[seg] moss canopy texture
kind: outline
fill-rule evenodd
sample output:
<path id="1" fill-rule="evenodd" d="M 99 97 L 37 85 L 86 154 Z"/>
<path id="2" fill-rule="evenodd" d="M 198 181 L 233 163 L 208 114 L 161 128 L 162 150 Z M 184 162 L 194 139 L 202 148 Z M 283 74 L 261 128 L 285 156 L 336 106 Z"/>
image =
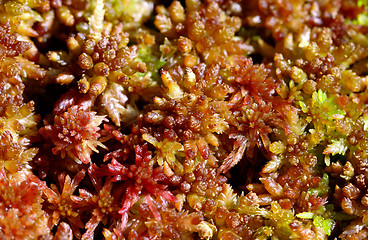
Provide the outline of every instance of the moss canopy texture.
<path id="1" fill-rule="evenodd" d="M 215 0 L 158 1 L 147 0 L 3 0 L 0 6 L 0 239 L 42 239 L 46 240 L 97 239 L 332 239 L 368 239 L 368 2 L 364 0 Z"/>

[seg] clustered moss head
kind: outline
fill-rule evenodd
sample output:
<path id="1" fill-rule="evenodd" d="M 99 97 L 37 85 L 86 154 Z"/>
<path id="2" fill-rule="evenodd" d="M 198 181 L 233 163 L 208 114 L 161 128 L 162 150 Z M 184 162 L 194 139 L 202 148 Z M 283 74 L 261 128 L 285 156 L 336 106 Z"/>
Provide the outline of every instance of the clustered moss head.
<path id="1" fill-rule="evenodd" d="M 0 238 L 9 239 L 310 239 L 363 239 L 368 237 L 368 112 L 366 106 L 368 99 L 368 26 L 366 1 L 287 1 L 228 1 L 192 0 L 167 2 L 158 0 L 46 0 L 14 1 L 6 0 L 0 6 Z"/>

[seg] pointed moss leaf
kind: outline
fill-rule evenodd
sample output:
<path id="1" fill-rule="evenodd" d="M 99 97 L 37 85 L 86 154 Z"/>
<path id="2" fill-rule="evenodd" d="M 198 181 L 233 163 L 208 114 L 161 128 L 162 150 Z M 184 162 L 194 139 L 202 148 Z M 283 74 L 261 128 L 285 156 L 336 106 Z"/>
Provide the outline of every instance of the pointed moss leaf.
<path id="1" fill-rule="evenodd" d="M 312 219 L 314 215 L 312 212 L 304 212 L 300 213 L 296 215 L 298 218 L 307 219 Z"/>
<path id="2" fill-rule="evenodd" d="M 367 131 L 368 129 L 368 114 L 364 114 L 363 116 L 364 124 L 364 131 Z"/>
<path id="3" fill-rule="evenodd" d="M 308 108 L 306 104 L 304 102 L 300 101 L 298 101 L 299 106 L 300 106 L 302 111 L 305 113 L 309 112 L 308 111 Z"/>
<path id="4" fill-rule="evenodd" d="M 323 154 L 330 154 L 335 155 L 337 154 L 344 155 L 348 149 L 347 143 L 345 139 L 341 138 L 342 139 L 336 140 L 333 139 L 331 144 L 327 145 L 327 147 L 323 152 Z"/>
<path id="5" fill-rule="evenodd" d="M 333 228 L 335 223 L 334 220 L 330 219 L 326 219 L 320 216 L 318 216 L 314 218 L 313 223 L 316 227 L 323 228 L 324 232 L 325 230 L 326 235 L 331 235 L 332 229 Z"/>
<path id="6" fill-rule="evenodd" d="M 324 160 L 326 166 L 330 166 L 331 162 L 330 157 L 330 155 L 325 155 Z"/>
<path id="7" fill-rule="evenodd" d="M 323 120 L 323 122 L 329 121 L 329 122 L 334 120 L 332 119 L 343 119 L 346 114 L 346 112 L 339 108 L 335 102 L 333 97 L 328 97 L 326 93 L 319 89 L 318 92 L 313 92 L 312 97 L 310 104 L 310 108 L 311 114 L 315 116 L 319 120 Z"/>
<path id="8" fill-rule="evenodd" d="M 325 102 L 327 99 L 327 94 L 325 93 L 320 89 L 319 88 L 317 95 L 319 103 L 321 103 L 321 104 Z"/>

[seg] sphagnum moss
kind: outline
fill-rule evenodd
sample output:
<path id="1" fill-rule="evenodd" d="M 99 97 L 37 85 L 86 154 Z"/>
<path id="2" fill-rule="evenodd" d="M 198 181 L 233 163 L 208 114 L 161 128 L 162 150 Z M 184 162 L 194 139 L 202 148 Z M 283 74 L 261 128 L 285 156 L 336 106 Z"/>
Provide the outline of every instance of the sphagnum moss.
<path id="1" fill-rule="evenodd" d="M 360 0 L 336 1 L 243 0 L 233 1 L 188 0 L 167 2 L 158 0 L 45 0 L 15 1 L 5 0 L 0 4 L 0 238 L 5 239 L 327 239 L 368 239 L 368 119 L 367 104 L 368 45 L 367 2 Z"/>

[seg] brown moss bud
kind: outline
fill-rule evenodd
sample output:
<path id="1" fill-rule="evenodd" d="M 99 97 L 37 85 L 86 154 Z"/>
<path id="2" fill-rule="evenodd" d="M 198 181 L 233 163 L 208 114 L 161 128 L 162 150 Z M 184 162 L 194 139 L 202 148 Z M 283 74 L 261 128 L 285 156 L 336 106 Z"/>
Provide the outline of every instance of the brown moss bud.
<path id="1" fill-rule="evenodd" d="M 87 70 L 92 68 L 93 66 L 93 61 L 91 57 L 87 54 L 86 53 L 82 53 L 78 58 L 78 63 L 81 68 Z"/>
<path id="2" fill-rule="evenodd" d="M 237 227 L 241 224 L 241 219 L 238 213 L 232 212 L 230 212 L 227 216 L 225 221 L 227 226 L 232 229 L 236 228 Z"/>
<path id="3" fill-rule="evenodd" d="M 309 95 L 313 95 L 312 94 L 316 89 L 316 87 L 317 83 L 315 81 L 311 80 L 307 80 L 304 84 L 302 88 L 303 92 Z"/>
<path id="4" fill-rule="evenodd" d="M 180 188 L 181 191 L 185 193 L 188 193 L 190 191 L 191 187 L 191 186 L 188 182 L 184 181 L 185 182 L 181 183 Z"/>
<path id="5" fill-rule="evenodd" d="M 100 54 L 97 52 L 93 52 L 91 56 L 94 62 L 96 62 L 100 61 Z"/>
<path id="6" fill-rule="evenodd" d="M 83 47 L 83 51 L 89 55 L 93 55 L 91 54 L 95 51 L 94 50 L 96 43 L 95 41 L 91 39 L 87 39 Z"/>
<path id="7" fill-rule="evenodd" d="M 72 83 L 75 78 L 74 75 L 66 73 L 62 73 L 58 75 L 57 76 L 55 79 L 56 83 L 64 85 L 64 84 L 68 85 L 68 84 Z"/>
<path id="8" fill-rule="evenodd" d="M 221 226 L 222 225 L 225 223 L 226 217 L 228 213 L 228 210 L 224 207 L 226 206 L 221 206 L 217 208 L 215 215 L 215 222 L 217 226 Z"/>
<path id="9" fill-rule="evenodd" d="M 107 85 L 107 81 L 106 77 L 98 76 L 92 82 L 90 86 L 89 93 L 92 95 L 97 96 L 101 94 L 105 89 Z"/>
<path id="10" fill-rule="evenodd" d="M 265 177 L 267 178 L 262 178 L 260 179 L 261 181 L 264 185 L 266 189 L 271 195 L 276 196 L 282 196 L 283 194 L 283 189 L 279 183 L 274 180 L 274 179 L 270 177 Z"/>
<path id="11" fill-rule="evenodd" d="M 154 111 L 151 111 L 145 114 L 144 119 L 146 122 L 153 123 L 161 122 L 164 118 L 164 116 L 161 111 L 157 110 L 152 110 Z"/>
<path id="12" fill-rule="evenodd" d="M 350 199 L 356 199 L 358 198 L 360 194 L 360 190 L 355 186 L 351 183 L 348 183 L 342 190 L 344 196 L 349 198 Z"/>
<path id="13" fill-rule="evenodd" d="M 56 14 L 60 21 L 61 22 L 67 26 L 73 26 L 75 21 L 75 19 L 71 12 L 69 8 L 65 6 L 61 6 L 61 7 L 56 9 Z"/>
<path id="14" fill-rule="evenodd" d="M 317 44 L 318 43 L 312 42 L 306 47 L 305 52 L 306 59 L 309 61 L 312 61 L 313 60 L 319 56 L 319 48 Z"/>
<path id="15" fill-rule="evenodd" d="M 114 71 L 116 72 L 111 72 L 108 77 L 108 79 L 114 82 L 121 84 L 127 84 L 129 79 L 129 78 L 126 74 L 119 71 Z"/>
<path id="16" fill-rule="evenodd" d="M 205 138 L 208 143 L 209 144 L 213 146 L 218 147 L 220 145 L 220 141 L 219 140 L 214 134 L 210 133 L 211 134 L 207 134 L 205 137 Z"/>
<path id="17" fill-rule="evenodd" d="M 322 90 L 323 91 L 329 91 L 333 92 L 340 89 L 334 87 L 335 80 L 333 76 L 334 75 L 328 74 L 327 75 L 323 75 L 320 79 L 319 77 L 317 84 L 317 88 Z"/>
<path id="18" fill-rule="evenodd" d="M 67 44 L 69 51 L 74 53 L 82 51 L 81 50 L 81 46 L 80 44 L 75 37 L 69 37 L 67 40 Z"/>
<path id="19" fill-rule="evenodd" d="M 259 194 L 268 192 L 265 190 L 267 189 L 265 189 L 263 184 L 257 183 L 250 183 L 252 184 L 248 184 L 246 187 L 248 190 L 249 191 Z"/>
<path id="20" fill-rule="evenodd" d="M 208 145 L 206 141 L 202 138 L 200 138 L 197 142 L 197 146 L 200 153 L 203 159 L 207 160 L 208 159 L 210 154 L 210 150 Z"/>
<path id="21" fill-rule="evenodd" d="M 234 35 L 233 29 L 227 27 L 223 27 L 214 33 L 214 38 L 217 43 L 224 43 L 230 40 Z M 238 19 L 240 23 L 240 19 L 236 18 L 237 19 Z"/>
<path id="22" fill-rule="evenodd" d="M 307 81 L 307 74 L 301 69 L 295 66 L 291 68 L 290 77 L 297 83 L 305 83 L 303 82 Z"/>
<path id="23" fill-rule="evenodd" d="M 113 59 L 108 62 L 109 69 L 110 67 L 110 72 L 115 71 L 124 67 L 127 63 L 126 59 L 122 58 L 115 58 Z"/>
<path id="24" fill-rule="evenodd" d="M 145 63 L 144 62 L 136 61 L 134 62 L 130 65 L 132 69 L 133 69 L 139 72 L 143 73 L 147 72 L 147 67 Z"/>
<path id="25" fill-rule="evenodd" d="M 365 86 L 365 84 L 361 77 L 359 76 L 354 72 L 350 70 L 345 70 L 347 71 L 342 72 L 342 81 L 345 82 L 346 86 L 350 91 L 355 92 L 360 92 L 364 90 Z"/>
<path id="26" fill-rule="evenodd" d="M 205 199 L 205 197 L 197 195 L 198 194 L 188 194 L 187 196 L 187 200 L 190 206 L 197 211 L 200 211 L 202 208 L 202 203 L 204 203 Z"/>
<path id="27" fill-rule="evenodd" d="M 93 61 L 96 62 L 100 61 L 100 54 L 97 52 L 93 52 L 91 56 L 92 56 Z"/>
<path id="28" fill-rule="evenodd" d="M 366 207 L 368 207 L 368 194 L 366 194 L 362 197 L 361 201 L 362 205 Z"/>
<path id="29" fill-rule="evenodd" d="M 194 182 L 196 178 L 195 179 L 195 174 L 191 172 L 192 173 L 186 173 L 184 176 L 185 181 L 189 183 L 190 183 Z"/>
<path id="30" fill-rule="evenodd" d="M 315 166 L 317 164 L 317 160 L 318 161 L 316 156 L 311 154 L 307 154 L 304 159 L 305 164 L 306 164 L 310 166 Z"/>
<path id="31" fill-rule="evenodd" d="M 347 161 L 342 170 L 343 170 L 343 172 L 340 176 L 345 179 L 348 180 L 350 180 L 354 175 L 354 168 L 351 162 L 349 161 Z"/>
<path id="32" fill-rule="evenodd" d="M 194 24 L 190 26 L 188 30 L 188 34 L 191 39 L 195 41 L 202 39 L 202 38 L 204 34 L 205 28 L 205 24 L 201 21 L 197 20 Z"/>
<path id="33" fill-rule="evenodd" d="M 258 194 L 259 204 L 262 206 L 270 205 L 271 204 L 273 200 L 271 195 L 269 194 L 260 194 L 259 196 Z"/>
<path id="34" fill-rule="evenodd" d="M 283 153 L 286 149 L 286 144 L 281 141 L 277 141 L 272 143 L 269 145 L 269 151 L 270 151 L 275 154 L 278 155 Z"/>
<path id="35" fill-rule="evenodd" d="M 163 123 L 165 127 L 170 129 L 174 127 L 175 125 L 175 121 L 174 117 L 170 116 L 166 116 L 164 119 Z"/>
<path id="36" fill-rule="evenodd" d="M 84 77 L 78 81 L 78 86 L 79 92 L 84 94 L 87 93 L 90 87 L 90 82 L 85 78 L 87 77 Z"/>
<path id="37" fill-rule="evenodd" d="M 169 11 L 171 19 L 174 23 L 179 23 L 184 22 L 185 18 L 185 14 L 184 9 L 180 2 L 178 1 L 173 1 L 169 8 Z"/>
<path id="38" fill-rule="evenodd" d="M 180 36 L 178 40 L 178 48 L 180 52 L 184 53 L 188 52 L 192 49 L 193 45 L 191 40 L 188 38 L 181 36 Z"/>
<path id="39" fill-rule="evenodd" d="M 93 69 L 96 75 L 103 76 L 105 77 L 109 75 L 109 67 L 104 62 L 100 62 L 96 64 L 95 64 Z"/>
<path id="40" fill-rule="evenodd" d="M 200 131 L 201 127 L 201 123 L 199 119 L 194 116 L 191 116 L 189 119 L 188 123 L 188 127 L 194 132 L 196 132 Z"/>
<path id="41" fill-rule="evenodd" d="M 112 49 L 105 51 L 102 56 L 104 61 L 109 61 L 115 58 L 116 56 L 116 51 Z"/>
<path id="42" fill-rule="evenodd" d="M 199 58 L 197 56 L 190 54 L 186 55 L 185 54 L 183 62 L 186 67 L 194 67 L 199 62 Z"/>
<path id="43" fill-rule="evenodd" d="M 174 36 L 175 34 L 172 22 L 170 18 L 166 15 L 164 14 L 160 14 L 155 17 L 154 25 L 163 33 L 167 36 Z"/>
<path id="44" fill-rule="evenodd" d="M 195 85 L 196 81 L 196 76 L 192 70 L 191 68 L 187 67 L 185 69 L 184 82 L 184 86 L 187 88 L 189 88 Z"/>
<path id="45" fill-rule="evenodd" d="M 341 204 L 341 208 L 345 211 L 344 212 L 350 215 L 354 215 L 359 213 L 359 209 L 358 208 L 357 203 L 356 203 L 350 199 L 346 197 L 343 197 Z"/>

